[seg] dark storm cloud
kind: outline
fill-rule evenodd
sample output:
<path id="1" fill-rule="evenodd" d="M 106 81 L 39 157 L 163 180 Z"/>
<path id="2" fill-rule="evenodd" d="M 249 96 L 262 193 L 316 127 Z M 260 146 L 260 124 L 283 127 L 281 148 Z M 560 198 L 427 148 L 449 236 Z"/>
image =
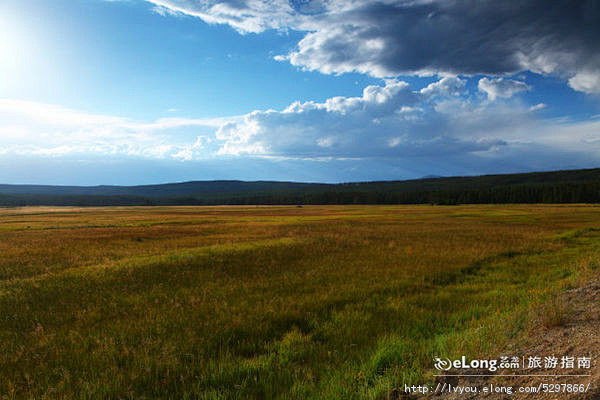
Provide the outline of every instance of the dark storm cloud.
<path id="1" fill-rule="evenodd" d="M 391 76 L 410 73 L 486 74 L 490 75 L 509 74 L 524 70 L 542 73 L 557 73 L 571 77 L 579 73 L 597 72 L 600 68 L 600 1 L 492 1 L 472 0 L 441 2 L 368 2 L 339 14 L 336 23 L 325 26 L 307 35 L 299 44 L 297 49 L 286 57 L 295 65 L 330 73 L 357 71 L 378 76 Z"/>
<path id="2" fill-rule="evenodd" d="M 404 74 L 463 74 L 504 75 L 526 70 L 546 74 L 554 74 L 568 80 L 573 89 L 591 93 L 600 93 L 600 3 L 596 0 L 571 1 L 563 0 L 544 1 L 538 0 L 464 0 L 458 1 L 402 0 L 359 1 L 349 0 L 146 0 L 163 9 L 195 16 L 211 23 L 229 24 L 242 33 L 251 32 L 258 33 L 268 29 L 291 29 L 307 32 L 295 50 L 286 55 L 277 56 L 278 60 L 288 60 L 296 66 L 325 73 L 359 72 L 378 77 L 392 77 Z"/>

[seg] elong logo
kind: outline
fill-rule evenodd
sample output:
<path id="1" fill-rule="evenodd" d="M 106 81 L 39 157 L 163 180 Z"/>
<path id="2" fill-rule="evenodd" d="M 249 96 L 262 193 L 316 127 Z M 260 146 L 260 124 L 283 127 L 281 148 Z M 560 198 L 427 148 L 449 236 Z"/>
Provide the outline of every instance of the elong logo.
<path id="1" fill-rule="evenodd" d="M 492 372 L 496 371 L 498 368 L 497 366 L 498 360 L 494 359 L 490 360 L 483 360 L 475 359 L 468 362 L 465 356 L 463 356 L 459 359 L 454 360 L 446 359 L 442 359 L 438 357 L 434 357 L 434 366 L 437 370 L 442 371 L 448 371 L 452 368 L 459 369 L 486 369 Z"/>

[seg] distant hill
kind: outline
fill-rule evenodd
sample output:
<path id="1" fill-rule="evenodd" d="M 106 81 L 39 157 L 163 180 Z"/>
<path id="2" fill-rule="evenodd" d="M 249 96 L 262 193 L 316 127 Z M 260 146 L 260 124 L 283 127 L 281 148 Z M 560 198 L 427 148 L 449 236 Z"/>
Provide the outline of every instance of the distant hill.
<path id="1" fill-rule="evenodd" d="M 291 182 L 257 181 L 252 182 L 231 180 L 218 180 L 216 181 L 196 181 L 150 185 L 130 186 L 110 186 L 106 185 L 96 186 L 61 186 L 39 185 L 0 185 L 0 194 L 27 194 L 50 195 L 67 195 L 118 196 L 164 197 L 193 196 L 200 196 L 208 194 L 254 193 L 258 192 L 288 190 L 302 190 L 310 187 L 315 188 L 326 187 L 330 185 Z"/>
<path id="2" fill-rule="evenodd" d="M 600 202 L 600 168 L 590 169 L 463 177 L 428 177 L 412 180 L 363 182 L 332 184 L 264 181 L 249 182 L 232 180 L 204 181 L 134 186 L 60 186 L 38 185 L 0 185 L 0 206 L 42 205 L 184 205 L 245 204 L 411 204 L 425 203 L 446 204 L 471 203 L 549 203 Z"/>

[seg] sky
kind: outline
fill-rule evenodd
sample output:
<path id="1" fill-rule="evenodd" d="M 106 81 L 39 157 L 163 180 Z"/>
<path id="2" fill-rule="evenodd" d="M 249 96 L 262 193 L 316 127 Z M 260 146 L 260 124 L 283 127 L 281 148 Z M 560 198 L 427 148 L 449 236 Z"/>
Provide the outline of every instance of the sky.
<path id="1" fill-rule="evenodd" d="M 453 176 L 600 167 L 600 5 L 599 1 L 479 0 L 73 0 L 1 0 L 0 5 L 0 183 L 24 184 L 127 185 L 221 179 L 333 182 L 409 179 L 432 175 Z"/>

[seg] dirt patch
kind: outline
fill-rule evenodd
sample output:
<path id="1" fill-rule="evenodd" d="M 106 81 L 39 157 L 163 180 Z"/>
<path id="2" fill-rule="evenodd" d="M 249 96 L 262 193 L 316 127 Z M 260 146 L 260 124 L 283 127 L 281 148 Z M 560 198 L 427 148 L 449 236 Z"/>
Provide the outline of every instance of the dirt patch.
<path id="1" fill-rule="evenodd" d="M 581 287 L 565 292 L 559 300 L 568 310 L 558 326 L 553 326 L 542 316 L 536 323 L 536 327 L 523 343 L 513 348 L 509 347 L 501 356 L 510 356 L 519 355 L 522 370 L 503 370 L 504 375 L 516 374 L 539 375 L 571 375 L 558 377 L 546 376 L 537 376 L 451 377 L 439 377 L 434 388 L 440 383 L 440 388 L 445 384 L 464 389 L 463 393 L 446 393 L 429 396 L 431 399 L 462 400 L 483 398 L 492 400 L 501 399 L 559 399 L 600 400 L 600 279 L 595 279 Z M 545 384 L 551 385 L 560 392 L 521 393 L 519 388 L 534 388 L 538 391 Z M 565 393 L 561 384 L 582 385 L 588 390 L 584 393 L 576 392 Z M 574 357 L 574 368 L 561 368 L 562 357 Z M 545 356 L 558 358 L 558 365 L 554 368 L 545 368 Z M 529 356 L 541 358 L 541 368 L 529 368 Z M 589 358 L 590 368 L 578 368 L 579 358 Z M 490 390 L 501 390 L 505 388 L 503 393 L 490 393 Z M 465 393 L 473 388 L 477 388 L 478 393 Z M 507 386 L 511 388 L 511 394 L 506 393 Z M 487 393 L 482 392 L 483 387 L 489 388 Z M 571 376 L 573 375 L 591 375 L 589 376 Z M 492 373 L 480 371 L 475 373 Z"/>

